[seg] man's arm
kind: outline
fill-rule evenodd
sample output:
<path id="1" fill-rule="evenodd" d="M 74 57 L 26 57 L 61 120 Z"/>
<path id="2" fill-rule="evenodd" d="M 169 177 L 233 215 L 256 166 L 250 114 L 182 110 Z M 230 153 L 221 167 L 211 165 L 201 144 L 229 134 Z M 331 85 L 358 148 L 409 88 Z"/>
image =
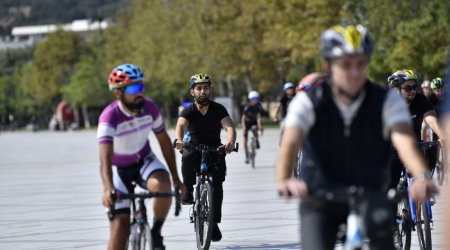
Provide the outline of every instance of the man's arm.
<path id="1" fill-rule="evenodd" d="M 276 178 L 279 191 L 281 195 L 286 196 L 291 196 L 299 198 L 307 198 L 308 191 L 305 183 L 296 179 L 292 179 L 294 164 L 297 164 L 296 160 L 299 150 L 302 145 L 304 140 L 303 136 L 303 132 L 298 127 L 287 126 L 284 130 L 280 144 L 279 154 L 276 166 Z"/>
<path id="2" fill-rule="evenodd" d="M 245 126 L 245 122 L 246 116 L 244 112 L 241 117 L 241 125 L 244 132 L 246 128 Z"/>
<path id="3" fill-rule="evenodd" d="M 231 153 L 234 148 L 234 145 L 236 141 L 236 131 L 232 119 L 228 116 L 221 120 L 222 127 L 224 128 L 227 134 L 227 142 L 225 146 L 225 150 L 227 153 Z"/>
<path id="4" fill-rule="evenodd" d="M 262 117 L 261 113 L 258 113 L 257 116 L 257 126 L 259 130 L 260 130 L 264 129 L 262 127 Z"/>
<path id="5" fill-rule="evenodd" d="M 411 124 L 404 122 L 406 123 L 399 123 L 392 126 L 391 139 L 399 154 L 400 158 L 409 172 L 416 178 L 412 184 L 409 191 L 411 197 L 416 200 L 424 200 L 432 195 L 437 191 L 432 180 L 425 178 L 427 174 L 427 167 L 424 159 L 417 146 L 416 138 L 415 138 Z"/>
<path id="6" fill-rule="evenodd" d="M 183 137 L 189 123 L 187 119 L 183 117 L 179 117 L 177 123 L 175 133 L 176 144 L 176 148 L 179 150 L 181 150 L 183 146 Z"/>
<path id="7" fill-rule="evenodd" d="M 433 110 L 431 110 L 424 114 L 424 119 L 426 123 L 430 126 L 433 131 L 433 132 L 437 134 L 439 138 L 445 138 L 445 136 L 439 124 L 436 116 L 436 112 Z"/>
<path id="8" fill-rule="evenodd" d="M 113 144 L 100 144 L 99 146 L 100 160 L 100 172 L 104 190 L 104 194 L 103 197 L 102 202 L 105 207 L 111 207 L 113 203 L 112 204 L 111 194 L 114 189 L 113 190 L 112 175 L 112 166 L 113 148 Z"/>
<path id="9" fill-rule="evenodd" d="M 174 181 L 174 186 L 179 186 L 181 183 L 178 174 L 176 165 L 176 161 L 174 151 L 171 140 L 166 131 L 165 131 L 155 134 L 155 135 L 160 145 L 161 150 L 165 159 L 172 177 L 173 183 Z"/>

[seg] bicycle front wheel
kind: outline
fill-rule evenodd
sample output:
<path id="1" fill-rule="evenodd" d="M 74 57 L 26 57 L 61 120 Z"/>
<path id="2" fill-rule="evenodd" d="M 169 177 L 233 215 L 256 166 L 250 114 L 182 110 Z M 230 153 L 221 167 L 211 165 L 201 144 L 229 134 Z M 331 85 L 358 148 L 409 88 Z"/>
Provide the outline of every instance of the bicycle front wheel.
<path id="1" fill-rule="evenodd" d="M 418 204 L 417 205 L 417 210 L 416 208 L 417 213 L 416 220 L 416 227 L 418 236 L 418 240 L 419 244 L 421 250 L 430 250 L 432 249 L 430 220 L 428 214 L 426 202 L 422 202 Z"/>
<path id="2" fill-rule="evenodd" d="M 208 250 L 211 242 L 214 219 L 213 195 L 211 183 L 207 181 L 200 185 L 199 195 L 199 199 L 197 199 L 195 218 L 195 222 L 197 245 L 198 250 Z"/>
<path id="3" fill-rule="evenodd" d="M 411 216 L 409 204 L 408 197 L 403 197 L 398 203 L 397 209 L 396 222 L 397 228 L 396 226 L 396 231 L 394 237 L 394 242 L 397 249 L 402 250 L 409 250 L 411 246 Z"/>
<path id="4" fill-rule="evenodd" d="M 150 228 L 148 224 L 146 223 L 133 223 L 130 228 L 130 234 L 127 246 L 127 250 L 148 250 L 152 249 L 151 246 L 152 245 L 151 241 Z"/>

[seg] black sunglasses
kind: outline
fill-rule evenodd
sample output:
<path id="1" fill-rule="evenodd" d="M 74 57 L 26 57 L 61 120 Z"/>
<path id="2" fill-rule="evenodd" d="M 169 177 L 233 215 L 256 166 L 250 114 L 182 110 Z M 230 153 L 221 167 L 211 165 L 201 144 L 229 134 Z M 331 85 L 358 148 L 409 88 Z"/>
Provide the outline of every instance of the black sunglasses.
<path id="1" fill-rule="evenodd" d="M 410 92 L 414 90 L 415 91 L 417 91 L 418 85 L 407 85 L 404 87 L 400 89 L 402 89 L 406 91 L 406 92 Z"/>

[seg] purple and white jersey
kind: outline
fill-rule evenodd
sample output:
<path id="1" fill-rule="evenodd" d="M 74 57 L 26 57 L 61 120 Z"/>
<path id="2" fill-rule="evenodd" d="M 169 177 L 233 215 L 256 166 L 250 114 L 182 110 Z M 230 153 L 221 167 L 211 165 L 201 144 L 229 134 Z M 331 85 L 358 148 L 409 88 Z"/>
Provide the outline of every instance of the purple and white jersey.
<path id="1" fill-rule="evenodd" d="M 158 106 L 151 99 L 145 99 L 142 111 L 139 115 L 133 116 L 124 109 L 121 103 L 117 100 L 108 105 L 102 112 L 99 118 L 97 138 L 99 144 L 113 144 L 114 151 L 112 164 L 116 166 L 128 166 L 136 163 L 141 159 L 153 152 L 152 151 L 149 142 L 148 137 L 151 130 L 156 134 L 165 131 L 165 126 Z"/>

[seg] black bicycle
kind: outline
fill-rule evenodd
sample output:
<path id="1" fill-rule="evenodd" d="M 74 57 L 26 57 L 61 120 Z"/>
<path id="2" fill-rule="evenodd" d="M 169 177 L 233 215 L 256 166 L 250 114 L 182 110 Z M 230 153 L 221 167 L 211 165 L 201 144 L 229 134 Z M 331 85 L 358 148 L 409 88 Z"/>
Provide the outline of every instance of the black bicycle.
<path id="1" fill-rule="evenodd" d="M 318 190 L 313 193 L 312 197 L 328 201 L 332 201 L 343 204 L 347 203 L 349 206 L 349 211 L 346 223 L 340 226 L 337 237 L 337 242 L 342 242 L 344 248 L 353 250 L 360 249 L 364 249 L 368 244 L 368 239 L 363 228 L 363 219 L 358 204 L 364 199 L 368 197 L 386 197 L 391 202 L 397 202 L 404 194 L 393 189 L 389 190 L 387 194 L 377 191 L 368 190 L 358 186 L 348 186 L 350 187 L 340 188 L 329 190 Z"/>
<path id="2" fill-rule="evenodd" d="M 131 250 L 143 250 L 152 249 L 152 241 L 150 230 L 150 225 L 148 224 L 147 213 L 147 209 L 145 204 L 145 200 L 157 197 L 174 197 L 175 201 L 175 216 L 178 216 L 181 210 L 181 203 L 179 191 L 177 186 L 173 192 L 143 192 L 135 194 L 136 193 L 130 194 L 114 193 L 113 198 L 114 202 L 120 200 L 129 199 L 131 204 L 132 209 L 131 218 L 130 229 L 130 233 L 126 249 Z M 115 210 L 111 209 L 108 212 L 108 216 L 111 221 L 115 214 Z M 133 184 L 134 188 L 136 185 L 134 182 Z"/>
<path id="3" fill-rule="evenodd" d="M 225 155 L 224 147 L 213 147 L 208 145 L 188 143 L 190 144 L 185 144 L 185 149 L 201 152 L 201 161 L 199 171 L 196 171 L 196 183 L 194 193 L 194 203 L 191 209 L 190 216 L 190 220 L 194 225 L 196 234 L 197 248 L 200 250 L 208 250 L 211 242 L 214 220 L 213 187 L 213 177 L 209 169 L 219 163 L 211 161 L 211 154 L 214 153 L 221 155 Z M 238 152 L 238 143 L 236 143 L 234 152 Z"/>

